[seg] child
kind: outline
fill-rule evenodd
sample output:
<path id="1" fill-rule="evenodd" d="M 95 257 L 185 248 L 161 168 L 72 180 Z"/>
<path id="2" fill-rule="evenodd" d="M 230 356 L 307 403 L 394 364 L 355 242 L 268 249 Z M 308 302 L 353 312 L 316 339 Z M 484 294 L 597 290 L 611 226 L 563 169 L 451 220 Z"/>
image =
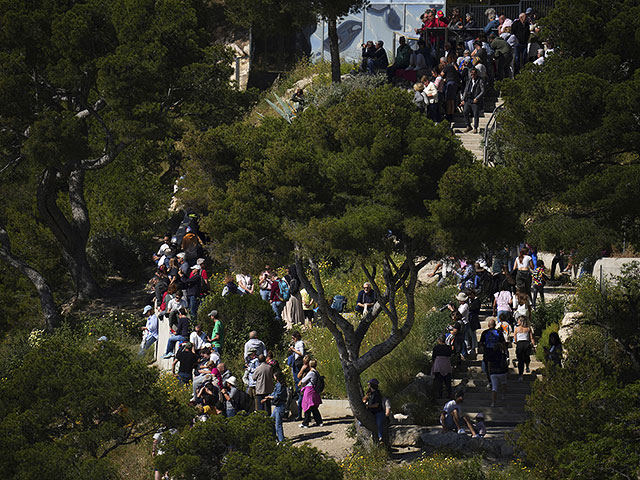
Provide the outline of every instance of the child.
<path id="1" fill-rule="evenodd" d="M 475 438 L 481 438 L 485 436 L 486 434 L 486 426 L 484 422 L 485 418 L 484 419 L 484 414 L 481 412 L 476 415 L 475 422 L 475 428 L 476 434 L 472 437 Z"/>
<path id="2" fill-rule="evenodd" d="M 512 334 L 513 330 L 508 320 L 510 316 L 505 312 L 500 314 L 496 328 L 498 331 L 502 331 L 504 337 L 507 342 L 512 342 Z"/>

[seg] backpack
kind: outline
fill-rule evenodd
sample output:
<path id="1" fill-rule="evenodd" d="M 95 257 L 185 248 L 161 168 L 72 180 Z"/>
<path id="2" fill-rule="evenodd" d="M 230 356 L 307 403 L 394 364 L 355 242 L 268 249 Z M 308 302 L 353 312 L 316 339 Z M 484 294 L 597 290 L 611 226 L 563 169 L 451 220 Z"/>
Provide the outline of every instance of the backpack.
<path id="1" fill-rule="evenodd" d="M 341 295 L 335 295 L 333 298 L 332 305 L 331 303 L 331 308 L 339 312 L 344 312 L 345 308 L 346 308 L 347 300 L 345 296 Z"/>
<path id="2" fill-rule="evenodd" d="M 498 342 L 499 340 L 499 334 L 495 329 L 491 329 L 493 330 L 488 331 L 485 337 L 485 348 L 488 348 L 493 349 Z"/>
<path id="3" fill-rule="evenodd" d="M 325 377 L 319 374 L 318 373 L 316 383 L 314 387 L 316 393 L 320 394 L 324 391 L 325 385 Z"/>
<path id="4" fill-rule="evenodd" d="M 252 401 L 250 396 L 243 390 L 237 389 L 236 410 L 243 410 L 248 413 L 251 411 L 251 407 Z"/>
<path id="5" fill-rule="evenodd" d="M 208 293 L 209 291 L 209 287 L 205 279 L 201 276 L 200 277 L 200 293 L 203 294 Z"/>
<path id="6" fill-rule="evenodd" d="M 286 281 L 285 279 L 279 279 L 278 282 L 279 287 L 280 291 L 280 295 L 283 301 L 287 301 L 290 297 L 290 289 L 289 285 Z"/>

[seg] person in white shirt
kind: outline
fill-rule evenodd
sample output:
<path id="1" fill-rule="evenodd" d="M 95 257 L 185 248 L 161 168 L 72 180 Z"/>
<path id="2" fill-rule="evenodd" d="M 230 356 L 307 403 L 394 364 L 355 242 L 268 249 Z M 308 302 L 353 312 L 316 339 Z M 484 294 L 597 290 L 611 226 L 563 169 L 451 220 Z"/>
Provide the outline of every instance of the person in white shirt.
<path id="1" fill-rule="evenodd" d="M 186 309 L 188 308 L 186 300 L 183 296 L 182 290 L 178 290 L 173 298 L 169 302 L 167 305 L 166 312 L 169 316 L 170 325 L 177 323 L 177 314 L 179 309 L 182 308 Z"/>
<path id="2" fill-rule="evenodd" d="M 143 338 L 140 349 L 138 353 L 139 356 L 142 356 L 147 349 L 157 341 L 158 337 L 158 319 L 153 310 L 153 306 L 148 305 L 143 308 L 143 315 L 147 315 L 147 321 L 145 326 L 140 328 L 143 332 Z"/>
<path id="3" fill-rule="evenodd" d="M 198 352 L 204 348 L 207 342 L 207 338 L 205 332 L 203 332 L 200 324 L 195 326 L 194 331 L 190 335 L 189 341 L 193 344 L 195 351 Z"/>
<path id="4" fill-rule="evenodd" d="M 544 64 L 545 60 L 545 54 L 544 49 L 538 49 L 537 54 L 537 58 L 533 63 L 538 66 L 542 66 Z"/>
<path id="5" fill-rule="evenodd" d="M 531 290 L 532 274 L 534 270 L 534 265 L 532 257 L 529 254 L 529 250 L 527 247 L 523 247 L 520 251 L 519 255 L 514 262 L 514 268 L 517 269 L 516 278 L 516 285 L 521 289 L 519 290 L 529 296 L 531 295 Z"/>
<path id="6" fill-rule="evenodd" d="M 462 404 L 464 400 L 464 392 L 460 389 L 455 395 L 455 400 L 448 401 L 444 406 L 440 417 L 440 421 L 444 432 L 451 430 L 460 434 L 466 434 L 462 421 L 464 421 L 472 435 L 475 435 L 476 433 L 470 420 L 467 416 L 462 415 Z"/>

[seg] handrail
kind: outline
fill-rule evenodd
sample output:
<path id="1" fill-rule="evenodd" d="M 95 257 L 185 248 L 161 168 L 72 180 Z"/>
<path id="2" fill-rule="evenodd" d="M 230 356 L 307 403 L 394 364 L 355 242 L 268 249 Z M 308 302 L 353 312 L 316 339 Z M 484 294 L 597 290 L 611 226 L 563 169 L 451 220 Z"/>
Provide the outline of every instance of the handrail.
<path id="1" fill-rule="evenodd" d="M 483 154 L 483 165 L 487 167 L 489 163 L 487 158 L 488 150 L 488 145 L 489 133 L 495 131 L 497 128 L 497 113 L 505 108 L 503 103 L 497 106 L 496 106 L 486 126 L 484 131 Z"/>

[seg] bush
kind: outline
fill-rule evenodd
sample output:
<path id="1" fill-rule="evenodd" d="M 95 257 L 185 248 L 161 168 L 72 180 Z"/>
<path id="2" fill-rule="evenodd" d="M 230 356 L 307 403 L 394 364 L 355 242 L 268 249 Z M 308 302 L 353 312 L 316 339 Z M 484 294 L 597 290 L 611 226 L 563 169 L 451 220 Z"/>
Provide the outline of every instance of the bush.
<path id="1" fill-rule="evenodd" d="M 555 323 L 550 325 L 543 330 L 539 340 L 538 341 L 536 351 L 536 358 L 542 362 L 545 362 L 545 354 L 544 349 L 549 347 L 549 335 L 553 332 L 559 332 L 559 324 Z"/>
<path id="2" fill-rule="evenodd" d="M 203 480 L 217 479 L 260 480 L 266 478 L 292 479 L 307 478 L 334 480 L 341 477 L 340 466 L 312 447 L 295 448 L 285 443 L 277 445 L 273 431 L 273 420 L 260 414 L 248 415 L 241 413 L 229 419 L 220 416 L 214 416 L 169 438 L 164 448 L 165 454 L 156 458 L 156 464 L 160 471 L 168 471 L 172 478 Z M 302 472 L 308 472 L 309 475 L 300 477 Z"/>
<path id="3" fill-rule="evenodd" d="M 536 335 L 541 335 L 544 329 L 550 325 L 555 323 L 560 324 L 564 316 L 567 305 L 567 299 L 563 297 L 558 297 L 544 304 L 540 303 L 532 313 L 531 325 Z"/>
<path id="4" fill-rule="evenodd" d="M 531 419 L 517 428 L 517 446 L 523 450 L 528 461 L 541 469 L 544 478 L 598 479 L 603 478 L 636 478 L 639 472 L 640 452 L 638 444 L 640 425 L 640 381 L 637 374 L 631 375 L 623 368 L 624 354 L 621 349 L 611 338 L 595 328 L 581 326 L 574 330 L 571 337 L 565 344 L 567 356 L 562 368 L 545 371 L 543 378 L 534 383 L 532 393 L 528 396 L 526 408 L 532 413 Z"/>
<path id="5" fill-rule="evenodd" d="M 268 349 L 277 349 L 283 337 L 284 329 L 283 323 L 276 320 L 275 315 L 269 303 L 262 300 L 259 295 L 231 295 L 224 297 L 214 294 L 210 294 L 202 301 L 198 313 L 198 318 L 206 332 L 210 333 L 214 325 L 208 314 L 211 310 L 217 310 L 224 327 L 224 341 L 223 346 L 225 357 L 241 354 L 244 344 L 249 339 L 249 333 L 253 330 L 257 331 L 259 339 L 263 341 Z"/>
<path id="6" fill-rule="evenodd" d="M 145 325 L 146 320 L 140 316 L 134 314 L 123 312 L 112 311 L 102 316 L 86 316 L 80 319 L 78 329 L 81 334 L 97 338 L 104 336 L 111 340 L 117 338 L 127 337 L 131 338 L 140 339 L 140 327 Z"/>

